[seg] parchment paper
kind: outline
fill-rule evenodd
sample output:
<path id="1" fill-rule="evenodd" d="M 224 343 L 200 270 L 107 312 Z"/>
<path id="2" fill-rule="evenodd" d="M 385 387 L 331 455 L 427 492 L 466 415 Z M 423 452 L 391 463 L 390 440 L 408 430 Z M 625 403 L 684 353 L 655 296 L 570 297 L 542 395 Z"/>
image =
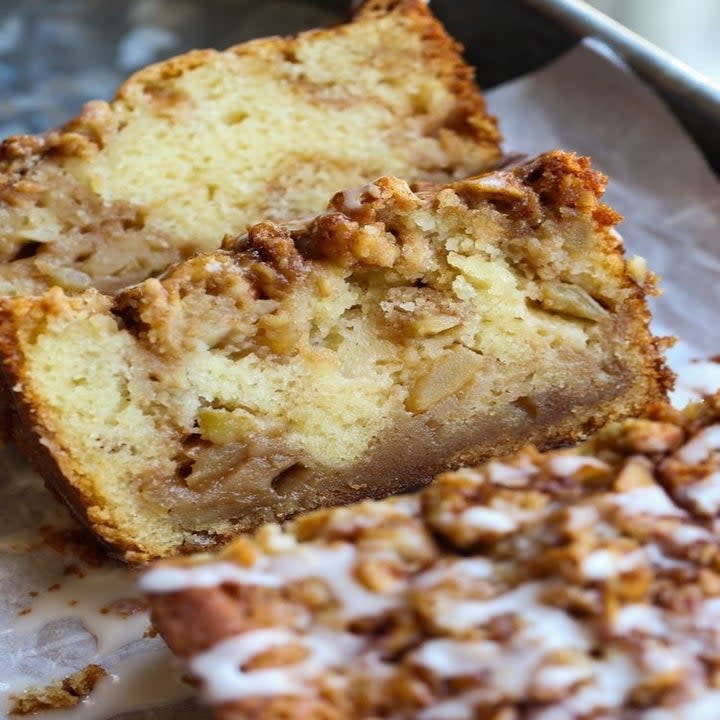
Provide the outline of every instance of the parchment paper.
<path id="1" fill-rule="evenodd" d="M 507 149 L 532 154 L 558 147 L 593 156 L 594 163 L 611 177 L 607 200 L 627 218 L 620 229 L 630 254 L 642 254 L 663 278 L 664 296 L 653 304 L 660 331 L 678 335 L 684 342 L 670 354 L 674 364 L 689 378 L 677 399 L 689 398 L 690 388 L 720 384 L 717 363 L 693 364 L 691 359 L 720 353 L 720 333 L 715 317 L 720 297 L 720 186 L 693 144 L 657 97 L 602 48 L 585 44 L 536 74 L 494 90 L 488 95 L 492 111 L 500 117 Z M 6 694 L 31 682 L 43 684 L 97 661 L 116 677 L 103 682 L 98 695 L 82 704 L 80 713 L 61 716 L 99 720 L 183 694 L 159 639 L 141 639 L 144 620 L 136 615 L 127 625 L 127 637 L 122 639 L 122 620 L 113 621 L 109 630 L 92 607 L 92 594 L 83 591 L 103 572 L 120 596 L 134 594 L 132 580 L 124 569 L 111 566 L 87 569 L 86 580 L 68 580 L 62 570 L 77 560 L 46 547 L 28 551 L 26 546 L 41 524 L 73 525 L 11 449 L 0 455 L 0 527 L 9 535 L 0 542 L 0 659 L 0 693 Z M 191 702 L 171 710 L 123 715 L 132 718 L 208 717 Z M 28 631 L 32 611 L 18 621 L 17 614 L 28 607 L 37 609 L 36 617 L 52 618 L 50 624 L 36 632 Z M 69 603 L 83 596 L 81 617 L 62 619 L 74 606 Z M 100 638 L 101 648 L 83 626 L 83 617 Z M 58 582 L 62 583 L 50 602 L 47 588 Z M 133 665 L 129 658 L 141 658 L 142 663 Z M 28 592 L 41 592 L 35 599 Z"/>

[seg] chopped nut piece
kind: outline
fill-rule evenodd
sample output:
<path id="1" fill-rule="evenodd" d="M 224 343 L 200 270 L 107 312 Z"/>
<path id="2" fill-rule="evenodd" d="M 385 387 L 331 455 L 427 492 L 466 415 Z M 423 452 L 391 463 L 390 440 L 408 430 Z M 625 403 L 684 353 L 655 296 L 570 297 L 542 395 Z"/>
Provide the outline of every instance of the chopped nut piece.
<path id="1" fill-rule="evenodd" d="M 645 420 L 628 421 L 625 427 L 624 442 L 639 453 L 666 453 L 677 449 L 683 441 L 683 434 L 682 429 L 670 423 Z"/>
<path id="2" fill-rule="evenodd" d="M 637 488 L 648 487 L 654 486 L 655 480 L 652 471 L 652 465 L 645 459 L 641 457 L 631 457 L 623 467 L 617 477 L 614 484 L 614 489 L 620 492 L 627 492 Z"/>
<path id="3" fill-rule="evenodd" d="M 256 655 L 247 662 L 244 667 L 244 671 L 249 672 L 260 670 L 266 668 L 276 668 L 286 666 L 291 666 L 303 661 L 309 656 L 310 652 L 308 648 L 298 643 L 289 643 L 284 645 L 267 650 Z"/>
<path id="4" fill-rule="evenodd" d="M 384 558 L 373 557 L 359 562 L 356 567 L 355 572 L 356 576 L 365 587 L 371 591 L 385 593 L 404 586 L 405 582 L 404 571 L 401 565 L 388 560 Z"/>

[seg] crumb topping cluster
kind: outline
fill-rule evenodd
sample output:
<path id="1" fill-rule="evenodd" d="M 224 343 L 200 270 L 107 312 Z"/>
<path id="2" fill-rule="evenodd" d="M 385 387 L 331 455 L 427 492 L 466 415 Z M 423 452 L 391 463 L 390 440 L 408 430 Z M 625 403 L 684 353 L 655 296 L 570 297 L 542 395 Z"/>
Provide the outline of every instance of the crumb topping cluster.
<path id="1" fill-rule="evenodd" d="M 162 605 L 200 588 L 232 598 L 234 630 L 208 645 L 178 647 L 211 703 L 252 706 L 265 717 L 283 707 L 291 718 L 311 709 L 328 718 L 378 717 L 429 720 L 531 720 L 626 718 L 636 720 L 711 719 L 720 700 L 720 567 L 715 517 L 720 499 L 720 395 L 683 419 L 662 408 L 653 420 L 630 421 L 610 427 L 583 448 L 541 454 L 531 447 L 505 460 L 445 474 L 419 495 L 309 514 L 283 528 L 270 526 L 233 544 L 219 560 L 157 566 L 143 577 L 143 587 L 151 595 L 162 632 Z"/>

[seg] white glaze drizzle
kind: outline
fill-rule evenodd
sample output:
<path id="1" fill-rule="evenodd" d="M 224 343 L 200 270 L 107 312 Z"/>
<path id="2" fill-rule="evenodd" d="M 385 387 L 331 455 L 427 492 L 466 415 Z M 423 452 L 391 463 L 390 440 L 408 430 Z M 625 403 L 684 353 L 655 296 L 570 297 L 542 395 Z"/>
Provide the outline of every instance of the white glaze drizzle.
<path id="1" fill-rule="evenodd" d="M 494 509 L 490 507 L 477 506 L 473 506 L 464 511 L 460 518 L 460 522 L 475 529 L 502 534 L 510 532 L 514 530 L 518 527 L 518 523 L 509 513 Z"/>
<path id="2" fill-rule="evenodd" d="M 663 489 L 656 485 L 648 485 L 634 488 L 623 493 L 612 495 L 608 501 L 617 506 L 621 511 L 630 515 L 634 514 L 671 517 L 686 517 L 686 513 L 673 503 L 671 499 Z"/>
<path id="3" fill-rule="evenodd" d="M 687 569 L 692 567 L 688 562 L 670 557 L 669 558 L 656 543 L 649 543 L 645 548 L 646 555 L 654 567 L 658 569 Z"/>
<path id="4" fill-rule="evenodd" d="M 345 532 L 352 533 L 358 530 L 377 526 L 391 519 L 400 517 L 407 518 L 419 516 L 420 510 L 419 496 L 401 496 L 396 498 L 391 498 L 383 502 L 381 506 L 372 506 L 372 511 L 367 511 L 362 504 L 358 507 L 346 508 L 337 508 L 328 520 L 327 529 L 341 534 Z"/>
<path id="5" fill-rule="evenodd" d="M 572 695 L 559 706 L 571 712 L 565 718 L 573 718 L 582 713 L 590 713 L 594 710 L 607 708 L 613 710 L 623 705 L 629 693 L 639 680 L 639 671 L 633 659 L 624 653 L 616 652 L 611 652 L 605 659 L 592 662 L 592 682 L 582 686 L 576 694 Z"/>
<path id="6" fill-rule="evenodd" d="M 83 577 L 70 577 L 63 580 L 57 590 L 42 592 L 30 605 L 31 612 L 17 618 L 13 625 L 13 632 L 20 634 L 32 634 L 52 621 L 64 618 L 78 618 L 97 641 L 97 654 L 110 653 L 123 647 L 134 640 L 141 638 L 150 627 L 149 613 L 143 609 L 126 616 L 111 611 L 102 612 L 119 600 L 128 600 L 141 603 L 142 599 L 137 590 L 134 577 L 125 566 L 117 566 L 89 569 Z"/>
<path id="7" fill-rule="evenodd" d="M 691 545 L 698 542 L 711 542 L 715 539 L 713 535 L 704 528 L 692 525 L 686 525 L 680 524 L 672 532 L 672 540 L 679 545 Z"/>
<path id="8" fill-rule="evenodd" d="M 353 575 L 354 566 L 357 559 L 356 547 L 348 543 L 338 543 L 330 547 L 314 546 L 310 544 L 300 545 L 296 552 L 280 555 L 270 559 L 271 572 L 276 573 L 288 582 L 313 577 L 321 578 L 326 581 L 341 604 L 343 617 L 347 620 L 376 615 L 397 605 L 399 601 L 398 596 L 371 592 L 358 582 Z"/>
<path id="9" fill-rule="evenodd" d="M 715 630 L 720 626 L 720 598 L 714 597 L 704 601 L 698 610 L 697 616 L 693 618 L 693 622 L 700 628 Z"/>
<path id="10" fill-rule="evenodd" d="M 476 558 L 465 558 L 441 564 L 417 576 L 414 580 L 414 586 L 420 588 L 427 588 L 432 587 L 444 581 L 468 578 L 473 579 L 484 579 L 491 578 L 494 571 L 492 563 L 485 558 L 478 557 Z"/>
<path id="11" fill-rule="evenodd" d="M 413 655 L 411 660 L 443 678 L 481 673 L 488 676 L 485 684 L 498 698 L 525 699 L 531 690 L 573 692 L 552 709 L 552 714 L 543 714 L 538 717 L 570 718 L 602 708 L 614 708 L 622 704 L 639 677 L 633 659 L 621 653 L 611 653 L 603 660 L 584 659 L 581 664 L 561 665 L 551 659 L 553 651 L 562 650 L 586 652 L 588 648 L 588 634 L 582 624 L 556 609 L 538 605 L 532 598 L 539 588 L 527 585 L 518 592 L 530 601 L 518 616 L 524 624 L 509 642 L 502 644 L 491 641 L 467 641 L 447 639 L 428 640 Z M 435 706 L 419 714 L 423 720 L 444 720 L 473 717 L 472 704 L 488 697 L 490 690 L 483 694 L 474 691 Z"/>
<path id="12" fill-rule="evenodd" d="M 253 695 L 258 697 L 282 694 L 302 694 L 303 687 L 299 674 L 300 667 L 297 665 L 289 671 L 287 667 L 248 671 L 243 670 L 242 666 L 261 653 L 276 647 L 297 643 L 298 639 L 294 633 L 279 629 L 258 629 L 220 642 L 207 651 L 197 655 L 190 660 L 190 669 L 203 683 L 203 693 L 210 702 L 220 703 Z"/>
<path id="13" fill-rule="evenodd" d="M 556 454 L 550 457 L 548 464 L 548 468 L 553 475 L 560 477 L 572 477 L 584 469 L 589 468 L 606 471 L 610 470 L 607 464 L 596 458 L 588 456 Z"/>
<path id="14" fill-rule="evenodd" d="M 158 566 L 145 573 L 141 580 L 141 588 L 151 593 L 174 592 L 195 587 L 207 587 L 230 583 L 281 587 L 291 582 L 312 578 L 318 578 L 326 581 L 341 605 L 343 617 L 348 620 L 380 613 L 396 605 L 399 599 L 391 594 L 374 593 L 368 590 L 354 578 L 353 571 L 357 556 L 356 548 L 348 543 L 339 543 L 326 547 L 316 544 L 308 543 L 299 545 L 291 551 L 273 556 L 264 556 L 251 568 L 238 568 L 233 572 L 231 563 L 210 563 L 194 568 L 182 568 L 180 573 L 167 573 L 168 566 Z"/>
<path id="15" fill-rule="evenodd" d="M 339 667 L 356 658 L 363 643 L 362 639 L 349 633 L 322 629 L 316 629 L 303 635 L 280 629 L 258 629 L 220 642 L 204 653 L 196 655 L 190 662 L 190 670 L 203 682 L 203 694 L 210 703 L 220 703 L 250 697 L 261 697 L 281 695 L 302 695 L 308 691 L 307 681 L 334 667 Z M 301 645 L 307 652 L 307 656 L 298 662 L 280 667 L 245 671 L 242 666 L 259 655 L 271 649 L 288 645 Z"/>
<path id="16" fill-rule="evenodd" d="M 437 704 L 421 710 L 417 715 L 417 720 L 473 720 L 475 716 L 473 709 L 474 704 L 482 701 L 488 699 L 489 693 L 485 688 L 464 693 L 455 698 L 443 701 Z"/>
<path id="17" fill-rule="evenodd" d="M 577 531 L 588 528 L 598 521 L 599 514 L 596 508 L 591 505 L 578 505 L 567 508 L 568 520 L 567 526 L 569 530 Z"/>
<path id="18" fill-rule="evenodd" d="M 486 557 L 454 560 L 417 576 L 414 587 L 435 587 L 434 621 L 440 626 L 457 631 L 477 628 L 499 616 L 514 615 L 519 626 L 508 642 L 498 643 L 489 640 L 469 641 L 444 638 L 426 640 L 408 659 L 443 678 L 481 673 L 487 675 L 486 688 L 474 690 L 417 713 L 424 720 L 472 718 L 473 703 L 496 696 L 522 700 L 530 690 L 565 695 L 538 718 L 572 718 L 587 712 L 611 710 L 621 706 L 642 675 L 632 654 L 613 649 L 602 661 L 587 657 L 591 637 L 589 628 L 560 609 L 544 605 L 541 598 L 545 585 L 541 582 L 526 583 L 486 601 L 457 599 L 452 583 L 448 593 L 437 588 L 445 579 L 472 576 L 482 580 L 493 576 L 493 565 Z M 250 634 L 233 640 L 231 653 L 225 647 L 221 652 L 233 673 L 220 682 L 216 655 L 203 669 L 193 663 L 192 670 L 207 683 L 208 699 L 214 702 L 269 693 L 301 694 L 304 690 L 304 683 L 329 669 L 352 663 L 353 667 L 364 668 L 374 678 L 391 671 L 384 663 L 371 664 L 357 637 L 333 631 L 321 637 L 323 631 L 313 628 L 304 635 L 287 630 L 269 638 Z M 695 619 L 678 620 L 679 625 L 669 625 L 663 610 L 638 603 L 621 607 L 607 628 L 619 639 L 638 634 L 647 643 L 657 642 L 652 638 L 673 638 L 673 647 L 659 647 L 642 666 L 657 672 L 672 667 L 684 672 L 693 665 L 693 656 L 698 654 L 697 640 L 678 640 L 685 636 L 681 622 L 697 623 Z M 241 664 L 274 644 L 298 642 L 308 648 L 309 655 L 296 664 L 284 668 L 282 675 L 237 671 Z M 639 566 L 651 556 L 641 551 L 597 560 L 596 575 L 605 577 L 605 570 L 622 571 Z M 698 609 L 709 629 L 720 623 L 720 599 L 712 599 Z M 552 654 L 556 650 L 575 652 L 583 656 L 578 663 L 559 664 Z M 348 559 L 335 555 L 330 562 L 345 568 Z M 315 563 L 323 563 L 322 554 L 310 546 Z M 287 554 L 290 564 L 297 555 L 295 550 Z M 335 553 L 344 546 L 334 546 Z"/>
<path id="19" fill-rule="evenodd" d="M 707 460 L 714 451 L 720 450 L 720 425 L 714 425 L 704 429 L 680 449 L 677 453 L 678 459 L 687 464 L 698 464 Z"/>
<path id="20" fill-rule="evenodd" d="M 708 515 L 716 515 L 720 509 L 720 471 L 716 471 L 699 481 L 686 485 L 682 490 L 683 497 L 699 512 Z"/>
<path id="21" fill-rule="evenodd" d="M 570 665 L 548 664 L 541 667 L 536 673 L 533 679 L 533 683 L 535 687 L 547 692 L 554 693 L 561 691 L 565 691 L 580 682 L 592 678 L 592 671 L 590 665 Z"/>
<path id="22" fill-rule="evenodd" d="M 647 564 L 647 556 L 643 550 L 637 550 L 631 553 L 619 555 L 607 549 L 598 549 L 588 554 L 581 563 L 581 572 L 583 577 L 589 580 L 605 580 L 611 577 L 635 570 Z"/>
<path id="23" fill-rule="evenodd" d="M 660 673 L 673 672 L 682 669 L 686 665 L 684 657 L 678 654 L 676 650 L 667 647 L 661 644 L 661 641 L 649 641 L 643 651 L 642 656 L 643 663 L 651 672 Z"/>
<path id="24" fill-rule="evenodd" d="M 228 562 L 217 562 L 210 564 L 203 564 L 183 566 L 158 566 L 146 573 L 140 578 L 139 585 L 141 590 L 149 594 L 157 594 L 175 592 L 189 587 L 202 588 L 217 586 L 227 583 L 254 586 L 278 587 L 282 585 L 280 578 L 258 570 L 244 568 L 236 564 Z"/>
<path id="25" fill-rule="evenodd" d="M 674 708 L 664 709 L 653 709 L 643 714 L 642 720 L 718 720 L 718 709 L 720 706 L 720 690 L 715 690 L 709 692 L 698 698 L 694 698 L 682 703 Z"/>
<path id="26" fill-rule="evenodd" d="M 650 635 L 665 636 L 668 631 L 667 625 L 663 618 L 661 611 L 654 607 L 642 604 L 629 604 L 619 609 L 612 624 L 613 631 L 620 637 L 632 632 L 640 632 Z"/>
<path id="27" fill-rule="evenodd" d="M 437 603 L 434 614 L 434 621 L 438 626 L 454 631 L 461 631 L 482 626 L 500 615 L 515 615 L 522 619 L 529 636 L 546 638 L 550 643 L 556 642 L 558 638 L 573 638 L 574 645 L 585 646 L 585 640 L 579 635 L 580 626 L 570 620 L 567 614 L 555 608 L 548 607 L 539 602 L 538 596 L 543 587 L 542 583 L 525 583 L 507 592 L 485 601 L 456 599 L 451 597 L 443 598 Z"/>
<path id="28" fill-rule="evenodd" d="M 442 678 L 449 678 L 477 673 L 487 669 L 497 673 L 497 667 L 500 651 L 498 644 L 490 641 L 471 642 L 442 638 L 426 641 L 412 656 L 411 661 L 415 664 L 420 665 Z M 493 684 L 496 682 L 493 676 Z"/>
<path id="29" fill-rule="evenodd" d="M 530 473 L 525 469 L 513 466 L 497 461 L 490 461 L 486 467 L 488 479 L 494 484 L 509 487 L 527 487 L 530 477 L 538 471 L 533 468 L 534 472 Z"/>

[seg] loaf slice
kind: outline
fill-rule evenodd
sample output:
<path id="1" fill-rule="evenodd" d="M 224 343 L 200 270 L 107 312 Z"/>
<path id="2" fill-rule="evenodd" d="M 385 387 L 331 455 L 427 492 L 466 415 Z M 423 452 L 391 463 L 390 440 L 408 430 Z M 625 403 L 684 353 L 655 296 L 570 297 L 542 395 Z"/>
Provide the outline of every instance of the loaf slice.
<path id="1" fill-rule="evenodd" d="M 531 447 L 505 460 L 446 474 L 419 495 L 312 513 L 282 527 L 273 524 L 238 540 L 219 555 L 158 564 L 140 579 L 151 603 L 154 625 L 183 661 L 219 720 L 321 718 L 328 720 L 390 719 L 397 720 L 536 720 L 594 718 L 612 720 L 697 720 L 716 717 L 720 694 L 717 689 L 720 540 L 713 525 L 720 515 L 720 394 L 681 417 L 667 407 L 656 407 L 653 419 L 627 421 L 608 428 L 585 447 L 541 454 Z"/>
<path id="2" fill-rule="evenodd" d="M 653 278 L 639 259 L 626 263 L 614 225 L 619 216 L 598 201 L 604 182 L 586 160 L 556 151 L 520 167 L 415 192 L 402 180 L 387 177 L 363 188 L 336 194 L 327 212 L 311 221 L 282 225 L 264 222 L 222 250 L 197 256 L 112 298 L 92 291 L 71 298 L 55 287 L 42 297 L 7 299 L 0 304 L 0 349 L 18 417 L 18 438 L 46 477 L 101 537 L 132 561 L 210 546 L 267 521 L 315 508 L 395 493 L 425 484 L 439 470 L 514 450 L 530 440 L 542 446 L 572 441 L 610 420 L 638 412 L 663 395 L 669 379 L 649 330 L 645 294 L 653 289 Z"/>
<path id="3" fill-rule="evenodd" d="M 291 37 L 258 40 L 221 51 L 199 50 L 147 68 L 130 77 L 111 103 L 92 102 L 64 128 L 35 137 L 13 136 L 0 145 L 0 295 L 30 295 L 57 284 L 72 293 L 91 286 L 108 293 L 162 272 L 169 264 L 200 250 L 217 249 L 225 233 L 246 232 L 249 225 L 263 220 L 301 217 L 321 212 L 332 192 L 391 173 L 415 180 L 447 181 L 486 169 L 499 159 L 498 132 L 458 48 L 421 0 L 386 1 L 365 3 L 353 23 Z"/>

